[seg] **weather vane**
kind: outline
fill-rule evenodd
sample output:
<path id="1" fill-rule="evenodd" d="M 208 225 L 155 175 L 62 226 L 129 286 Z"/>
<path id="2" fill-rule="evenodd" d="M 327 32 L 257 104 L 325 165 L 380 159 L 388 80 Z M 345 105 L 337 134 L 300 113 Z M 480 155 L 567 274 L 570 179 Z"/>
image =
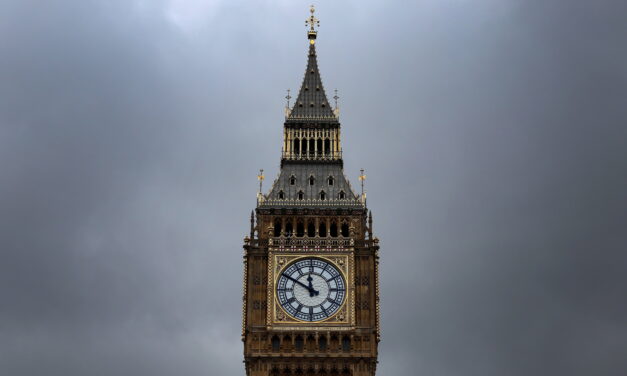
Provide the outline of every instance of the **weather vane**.
<path id="1" fill-rule="evenodd" d="M 310 10 L 311 15 L 305 22 L 306 27 L 308 24 L 310 27 L 310 31 L 315 31 L 314 26 L 320 27 L 319 26 L 319 21 L 318 19 L 314 17 L 315 9 L 314 5 L 311 5 Z"/>

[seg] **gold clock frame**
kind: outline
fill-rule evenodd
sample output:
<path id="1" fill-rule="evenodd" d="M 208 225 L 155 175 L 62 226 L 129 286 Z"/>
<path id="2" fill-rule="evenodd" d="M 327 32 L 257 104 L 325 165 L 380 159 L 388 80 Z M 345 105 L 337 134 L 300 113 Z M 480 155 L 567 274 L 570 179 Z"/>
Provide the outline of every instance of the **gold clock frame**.
<path id="1" fill-rule="evenodd" d="M 267 317 L 268 329 L 281 330 L 318 330 L 323 327 L 335 330 L 354 330 L 355 305 L 354 268 L 354 257 L 352 252 L 333 252 L 321 254 L 304 251 L 298 252 L 276 252 L 270 251 L 268 259 L 268 281 L 272 281 L 272 287 L 268 288 L 267 301 Z M 276 291 L 277 284 L 281 271 L 294 262 L 306 258 L 318 258 L 333 265 L 342 275 L 346 284 L 346 297 L 341 307 L 330 317 L 321 321 L 311 322 L 297 319 L 288 314 L 279 303 Z"/>

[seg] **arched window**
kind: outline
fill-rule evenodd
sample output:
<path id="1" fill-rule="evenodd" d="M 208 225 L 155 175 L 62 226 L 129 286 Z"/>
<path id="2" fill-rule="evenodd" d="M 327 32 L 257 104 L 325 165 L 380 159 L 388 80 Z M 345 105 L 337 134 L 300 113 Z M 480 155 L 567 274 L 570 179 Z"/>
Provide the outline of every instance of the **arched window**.
<path id="1" fill-rule="evenodd" d="M 338 235 L 338 230 L 337 225 L 334 221 L 330 226 L 330 236 L 333 237 L 337 237 Z"/>
<path id="2" fill-rule="evenodd" d="M 276 218 L 274 222 L 274 236 L 276 237 L 281 235 L 281 232 L 282 222 L 280 218 Z"/>
<path id="3" fill-rule="evenodd" d="M 308 224 L 307 232 L 307 236 L 310 237 L 315 237 L 315 225 L 313 221 L 310 221 Z"/>
<path id="4" fill-rule="evenodd" d="M 319 155 L 322 154 L 323 148 L 323 143 L 322 139 L 317 139 L 316 144 L 317 142 L 317 152 Z"/>
<path id="5" fill-rule="evenodd" d="M 349 235 L 349 227 L 348 223 L 342 223 L 341 228 L 341 235 L 344 237 L 348 237 Z"/>
<path id="6" fill-rule="evenodd" d="M 327 154 L 327 155 L 331 153 L 330 146 L 330 141 L 329 139 L 325 139 L 324 142 L 324 146 L 325 154 Z"/>
<path id="7" fill-rule="evenodd" d="M 275 335 L 275 336 L 272 337 L 271 342 L 272 346 L 272 350 L 278 352 L 280 349 L 280 341 L 279 337 Z"/>
<path id="8" fill-rule="evenodd" d="M 304 235 L 305 230 L 304 227 L 304 223 L 301 221 L 300 220 L 297 224 L 296 231 L 296 236 L 299 237 L 303 237 Z"/>
<path id="9" fill-rule="evenodd" d="M 309 178 L 309 185 L 314 185 L 315 183 L 315 179 L 313 175 L 312 174 Z"/>
<path id="10" fill-rule="evenodd" d="M 298 194 L 298 200 L 303 200 L 304 198 L 304 193 L 301 191 L 299 191 Z"/>
<path id="11" fill-rule="evenodd" d="M 314 139 L 310 139 L 309 142 L 309 153 L 313 155 L 315 150 L 315 141 Z"/>
<path id="12" fill-rule="evenodd" d="M 307 145 L 307 140 L 303 140 L 302 145 L 302 154 L 305 155 L 307 154 L 307 149 L 308 143 Z"/>
<path id="13" fill-rule="evenodd" d="M 296 351 L 301 352 L 303 351 L 304 345 L 304 341 L 302 336 L 298 335 L 295 339 L 295 347 Z"/>
<path id="14" fill-rule="evenodd" d="M 292 175 L 289 180 L 290 181 L 290 185 L 295 185 L 296 181 L 296 177 L 293 175 Z"/>
<path id="15" fill-rule="evenodd" d="M 279 191 L 278 196 L 279 199 L 284 199 L 285 197 L 285 195 L 283 191 L 281 191 L 283 190 Z"/>
<path id="16" fill-rule="evenodd" d="M 326 198 L 326 193 L 323 191 L 321 191 L 319 196 L 320 198 L 320 200 L 325 200 Z"/>
<path id="17" fill-rule="evenodd" d="M 322 351 L 326 351 L 327 347 L 327 342 L 326 337 L 323 336 L 319 338 L 318 342 L 319 346 L 319 350 Z"/>
<path id="18" fill-rule="evenodd" d="M 288 221 L 285 226 L 285 234 L 288 238 L 289 237 L 291 236 L 293 231 L 293 227 L 291 221 Z"/>
<path id="19" fill-rule="evenodd" d="M 334 180 L 333 176 L 329 176 L 328 179 L 328 184 L 329 186 L 333 186 L 334 184 Z"/>
<path id="20" fill-rule="evenodd" d="M 295 154 L 299 154 L 300 152 L 300 140 L 297 138 L 296 137 L 293 141 L 293 150 Z"/>
<path id="21" fill-rule="evenodd" d="M 342 339 L 342 350 L 346 352 L 350 351 L 350 339 L 348 336 L 344 336 Z"/>
<path id="22" fill-rule="evenodd" d="M 340 200 L 341 199 L 345 199 L 346 197 L 346 195 L 344 191 L 342 191 L 344 190 L 340 191 L 338 196 Z"/>
<path id="23" fill-rule="evenodd" d="M 327 231 L 326 224 L 325 222 L 321 222 L 319 226 L 319 236 L 322 237 L 326 237 L 327 235 Z"/>

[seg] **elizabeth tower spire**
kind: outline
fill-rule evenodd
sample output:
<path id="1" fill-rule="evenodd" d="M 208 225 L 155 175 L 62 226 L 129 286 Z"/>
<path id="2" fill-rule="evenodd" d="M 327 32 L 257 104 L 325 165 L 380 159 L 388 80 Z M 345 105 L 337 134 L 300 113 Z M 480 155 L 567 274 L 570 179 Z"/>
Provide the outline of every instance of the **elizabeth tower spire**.
<path id="1" fill-rule="evenodd" d="M 379 314 L 378 239 L 372 235 L 372 216 L 366 207 L 365 193 L 357 194 L 344 175 L 338 107 L 329 105 L 318 67 L 316 48 L 318 22 L 311 7 L 311 16 L 306 21 L 308 42 L 307 65 L 301 86 L 293 106 L 286 108 L 280 171 L 268 193 L 258 192 L 256 209 L 252 212 L 250 236 L 245 237 L 243 323 L 244 358 L 247 376 L 290 375 L 334 375 L 375 376 L 379 338 Z"/>

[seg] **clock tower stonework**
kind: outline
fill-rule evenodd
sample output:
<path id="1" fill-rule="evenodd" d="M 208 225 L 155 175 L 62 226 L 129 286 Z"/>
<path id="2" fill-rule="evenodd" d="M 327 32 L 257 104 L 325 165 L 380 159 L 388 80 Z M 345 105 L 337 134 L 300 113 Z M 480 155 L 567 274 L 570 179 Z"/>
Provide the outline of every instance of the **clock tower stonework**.
<path id="1" fill-rule="evenodd" d="M 244 239 L 244 282 L 242 339 L 244 343 L 244 360 L 247 376 L 290 375 L 334 375 L 375 376 L 379 339 L 379 314 L 378 239 L 373 236 L 372 215 L 367 209 L 365 193 L 356 194 L 343 172 L 343 165 L 338 108 L 330 105 L 325 93 L 318 68 L 315 45 L 317 34 L 315 27 L 318 23 L 312 6 L 307 36 L 309 43 L 307 68 L 295 104 L 286 107 L 280 173 L 267 194 L 259 193 L 256 208 L 251 215 L 250 235 Z"/>

